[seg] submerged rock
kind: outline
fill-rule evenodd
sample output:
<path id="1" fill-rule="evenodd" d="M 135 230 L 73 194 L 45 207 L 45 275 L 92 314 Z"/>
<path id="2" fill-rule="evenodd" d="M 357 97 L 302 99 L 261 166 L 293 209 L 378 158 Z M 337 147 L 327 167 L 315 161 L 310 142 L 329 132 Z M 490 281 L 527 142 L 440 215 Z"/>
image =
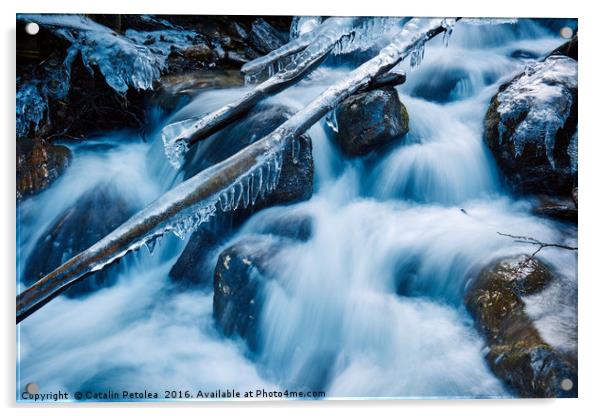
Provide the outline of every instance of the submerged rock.
<path id="1" fill-rule="evenodd" d="M 99 185 L 84 194 L 74 205 L 69 208 L 50 225 L 37 241 L 30 257 L 25 265 L 23 276 L 23 282 L 27 285 L 31 285 L 73 256 L 88 248 L 115 229 L 133 215 L 136 209 L 122 197 L 112 190 L 109 183 Z M 64 292 L 68 297 L 76 297 L 115 283 L 115 270 L 118 264 L 113 264 L 77 283 Z"/>
<path id="2" fill-rule="evenodd" d="M 353 95 L 342 102 L 335 110 L 337 129 L 334 136 L 337 143 L 345 154 L 349 156 L 361 156 L 400 140 L 409 132 L 409 119 L 407 111 L 394 88 L 389 87 L 366 91 Z"/>
<path id="3" fill-rule="evenodd" d="M 17 199 L 37 193 L 46 188 L 64 171 L 69 164 L 71 159 L 71 151 L 65 146 L 52 144 L 44 140 L 37 138 L 32 139 L 26 138 L 17 139 L 16 154 L 16 179 Z"/>
<path id="4" fill-rule="evenodd" d="M 245 340 L 252 351 L 257 351 L 257 327 L 263 303 L 263 291 L 267 282 L 275 277 L 272 262 L 275 256 L 289 241 L 284 239 L 267 237 L 251 237 L 237 242 L 223 251 L 219 256 L 215 270 L 214 283 L 213 313 L 217 325 L 226 336 L 239 336 Z"/>
<path id="5" fill-rule="evenodd" d="M 251 231 L 255 233 L 264 234 L 268 234 L 300 241 L 306 241 L 310 239 L 313 233 L 314 223 L 313 217 L 309 214 L 304 212 L 291 212 L 287 210 L 280 213 L 271 212 L 261 218 L 255 218 L 252 220 Z"/>
<path id="6" fill-rule="evenodd" d="M 577 385 L 576 358 L 566 356 L 544 341 L 526 312 L 524 298 L 542 291 L 554 278 L 552 271 L 539 260 L 524 255 L 496 261 L 483 269 L 469 288 L 465 297 L 466 307 L 473 317 L 477 328 L 484 334 L 488 348 L 486 358 L 490 367 L 495 374 L 522 397 L 577 397 Z M 573 388 L 567 391 L 562 388 L 562 382 L 565 378 L 573 382 Z"/>
<path id="7" fill-rule="evenodd" d="M 299 146 L 293 158 L 292 143 L 284 151 L 282 170 L 276 188 L 267 197 L 246 208 L 240 208 L 233 212 L 224 216 L 224 220 L 202 225 L 191 237 L 186 247 L 170 272 L 171 279 L 182 285 L 198 284 L 205 285 L 209 283 L 212 270 L 210 266 L 215 254 L 214 249 L 229 238 L 234 231 L 255 212 L 265 208 L 281 204 L 286 204 L 309 199 L 313 192 L 313 168 L 312 145 L 310 136 L 304 135 L 299 138 Z M 197 173 L 225 159 L 265 136 L 285 121 L 290 114 L 289 109 L 281 106 L 260 106 L 255 112 L 232 124 L 203 142 L 198 143 L 187 155 L 187 160 L 183 167 L 185 178 L 192 177 Z"/>
<path id="8" fill-rule="evenodd" d="M 485 140 L 498 164 L 514 191 L 520 193 L 544 193 L 554 195 L 569 195 L 577 181 L 577 61 L 562 55 L 551 55 L 543 61 L 529 65 L 525 71 L 509 82 L 502 85 L 492 100 L 485 118 Z"/>

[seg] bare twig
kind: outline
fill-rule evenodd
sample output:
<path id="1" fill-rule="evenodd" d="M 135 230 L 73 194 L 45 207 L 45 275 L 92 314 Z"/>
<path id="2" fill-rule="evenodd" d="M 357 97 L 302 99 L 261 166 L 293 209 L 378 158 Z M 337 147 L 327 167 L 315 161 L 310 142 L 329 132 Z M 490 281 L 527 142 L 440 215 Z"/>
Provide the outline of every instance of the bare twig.
<path id="1" fill-rule="evenodd" d="M 578 247 L 571 246 L 560 244 L 554 243 L 550 243 L 542 242 L 532 237 L 524 236 L 520 236 L 498 232 L 497 233 L 498 235 L 514 239 L 515 242 L 520 243 L 529 244 L 538 246 L 535 252 L 532 253 L 528 258 L 521 262 L 521 266 L 526 265 L 530 261 L 543 249 L 549 247 L 559 248 L 574 251 L 578 250 Z"/>

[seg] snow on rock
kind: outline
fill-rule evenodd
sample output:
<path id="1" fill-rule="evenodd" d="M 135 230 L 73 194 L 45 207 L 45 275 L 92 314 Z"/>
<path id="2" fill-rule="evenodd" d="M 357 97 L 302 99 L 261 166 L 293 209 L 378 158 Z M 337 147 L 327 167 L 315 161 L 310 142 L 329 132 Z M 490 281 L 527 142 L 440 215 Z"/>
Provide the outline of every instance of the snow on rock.
<path id="1" fill-rule="evenodd" d="M 499 92 L 493 99 L 485 120 L 487 141 L 503 171 L 511 176 L 511 181 L 518 190 L 529 192 L 556 192 L 563 188 L 561 192 L 570 191 L 571 176 L 576 175 L 576 160 L 577 138 L 576 130 L 577 62 L 571 58 L 561 55 L 551 55 L 543 61 L 528 65 L 524 72 L 500 87 Z"/>
<path id="2" fill-rule="evenodd" d="M 523 75 L 514 82 L 504 91 L 498 95 L 499 106 L 497 110 L 501 117 L 499 128 L 499 138 L 502 142 L 507 124 L 517 121 L 522 114 L 526 113 L 526 117 L 518 124 L 509 139 L 514 142 L 515 156 L 520 156 L 526 144 L 530 142 L 539 143 L 543 134 L 546 155 L 552 167 L 555 167 L 553 152 L 556 133 L 564 124 L 569 114 L 573 101 L 573 96 L 577 86 L 577 62 L 570 58 L 561 56 L 552 56 L 544 61 L 528 66 Z"/>

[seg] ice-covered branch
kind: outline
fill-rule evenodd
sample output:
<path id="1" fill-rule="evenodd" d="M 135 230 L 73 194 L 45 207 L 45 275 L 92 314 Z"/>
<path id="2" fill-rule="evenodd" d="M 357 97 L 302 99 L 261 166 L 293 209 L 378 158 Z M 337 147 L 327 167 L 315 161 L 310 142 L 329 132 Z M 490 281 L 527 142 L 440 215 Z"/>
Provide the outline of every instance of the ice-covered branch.
<path id="1" fill-rule="evenodd" d="M 266 96 L 276 93 L 298 80 L 310 70 L 320 63 L 341 39 L 353 31 L 357 18 L 329 18 L 320 28 L 301 36 L 298 40 L 311 35 L 311 43 L 289 63 L 274 75 L 252 89 L 237 100 L 218 109 L 208 114 L 170 124 L 163 129 L 162 134 L 166 155 L 173 166 L 179 168 L 182 162 L 182 157 L 189 146 L 217 131 L 241 116 Z M 282 52 L 279 52 L 274 59 L 282 59 Z M 280 51 L 288 46 L 286 45 L 274 52 Z M 290 52 L 290 48 L 285 51 Z"/>
<path id="2" fill-rule="evenodd" d="M 166 126 L 162 132 L 162 138 L 164 143 L 166 156 L 172 165 L 178 169 L 181 165 L 184 154 L 191 145 L 217 131 L 241 116 L 267 95 L 280 91 L 298 80 L 312 68 L 319 64 L 334 47 L 345 43 L 344 39 L 360 28 L 366 33 L 354 35 L 362 45 L 369 44 L 373 40 L 375 32 L 386 32 L 399 23 L 400 19 L 388 18 L 382 18 L 377 22 L 367 23 L 361 18 L 330 18 L 318 28 L 296 39 L 292 43 L 308 37 L 312 39 L 310 45 L 276 74 L 254 88 L 236 101 L 226 105 L 209 114 L 177 122 Z M 282 58 L 285 54 L 290 52 L 291 43 L 278 50 L 274 51 L 273 60 Z M 445 31 L 451 31 L 452 24 L 447 25 L 444 20 Z M 402 30 L 399 36 L 407 37 L 409 32 Z M 418 55 L 424 52 L 419 46 Z M 416 20 L 410 27 L 410 33 Z"/>
<path id="3" fill-rule="evenodd" d="M 451 19 L 420 19 L 411 19 L 389 45 L 375 57 L 351 72 L 349 76 L 326 90 L 306 107 L 294 115 L 270 134 L 223 161 L 199 173 L 168 192 L 91 247 L 66 262 L 17 296 L 16 305 L 17 323 L 21 321 L 54 298 L 71 285 L 93 272 L 99 270 L 133 250 L 145 245 L 153 246 L 157 238 L 170 231 L 182 236 L 221 211 L 227 211 L 250 204 L 273 190 L 278 182 L 284 149 L 289 140 L 296 144 L 296 139 L 343 100 L 368 85 L 375 79 L 386 73 L 415 50 L 420 50 L 430 38 L 448 29 Z M 293 153 L 298 146 L 292 145 Z"/>
<path id="4" fill-rule="evenodd" d="M 296 28 L 292 28 L 293 36 L 291 41 L 279 48 L 272 51 L 264 56 L 247 63 L 242 66 L 241 71 L 245 74 L 259 73 L 278 62 L 304 49 L 314 42 L 319 36 L 325 32 L 339 29 L 344 30 L 359 18 L 333 18 L 326 19 L 326 20 L 312 30 L 308 30 L 302 33 L 297 31 L 298 36 L 294 36 Z"/>

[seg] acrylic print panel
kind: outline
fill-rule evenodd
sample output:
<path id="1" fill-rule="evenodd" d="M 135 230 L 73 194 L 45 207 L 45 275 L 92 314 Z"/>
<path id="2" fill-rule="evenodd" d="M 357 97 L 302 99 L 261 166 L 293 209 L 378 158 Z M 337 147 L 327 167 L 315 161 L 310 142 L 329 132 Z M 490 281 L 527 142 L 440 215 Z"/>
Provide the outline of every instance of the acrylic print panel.
<path id="1" fill-rule="evenodd" d="M 542 19 L 242 16 L 68 15 L 17 15 L 17 332 L 18 336 L 17 395 L 18 402 L 265 399 L 577 397 L 577 19 Z"/>

